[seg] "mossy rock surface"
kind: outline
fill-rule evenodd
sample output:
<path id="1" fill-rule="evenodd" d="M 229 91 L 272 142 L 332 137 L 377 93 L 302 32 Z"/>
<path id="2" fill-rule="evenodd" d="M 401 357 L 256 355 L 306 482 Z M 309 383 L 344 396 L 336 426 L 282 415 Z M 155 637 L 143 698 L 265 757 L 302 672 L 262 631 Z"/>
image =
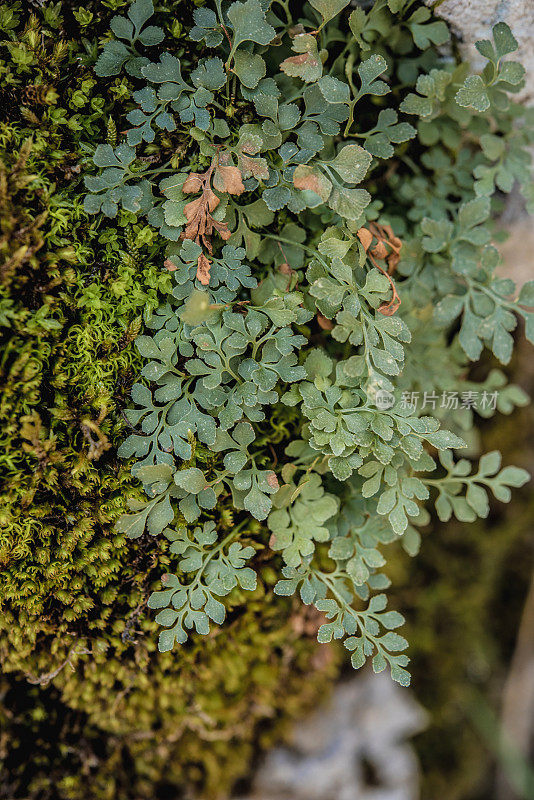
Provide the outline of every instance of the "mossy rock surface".
<path id="1" fill-rule="evenodd" d="M 324 694 L 336 671 L 336 662 L 327 652 L 317 659 L 317 645 L 302 636 L 302 626 L 310 623 L 264 599 L 250 607 L 250 612 L 232 621 L 218 636 L 173 654 L 154 657 L 152 637 L 119 646 L 108 645 L 99 655 L 82 649 L 90 640 L 76 642 L 77 655 L 71 650 L 58 654 L 62 668 L 57 675 L 6 676 L 3 680 L 1 754 L 9 791 L 5 797 L 110 798 L 166 797 L 194 791 L 208 797 L 224 797 L 237 780 L 248 774 L 256 753 L 279 737 L 284 721 L 302 714 Z"/>

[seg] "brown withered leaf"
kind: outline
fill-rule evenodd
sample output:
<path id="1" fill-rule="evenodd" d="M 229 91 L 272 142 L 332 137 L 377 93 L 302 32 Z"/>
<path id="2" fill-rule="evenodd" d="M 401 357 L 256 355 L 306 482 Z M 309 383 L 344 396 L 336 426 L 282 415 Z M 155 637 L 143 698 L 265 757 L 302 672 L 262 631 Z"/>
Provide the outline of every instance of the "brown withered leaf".
<path id="1" fill-rule="evenodd" d="M 371 244 L 373 239 L 373 235 L 369 230 L 363 227 L 357 231 L 357 235 L 365 251 L 367 252 Z"/>
<path id="2" fill-rule="evenodd" d="M 242 175 L 240 169 L 233 164 L 232 154 L 227 150 L 217 152 L 215 166 L 215 170 L 213 178 L 213 187 L 218 191 L 225 193 L 236 195 L 242 194 L 245 190 L 242 181 Z"/>
<path id="3" fill-rule="evenodd" d="M 234 195 L 241 195 L 245 190 L 242 180 L 241 171 L 235 166 L 218 165 L 215 170 L 213 180 L 213 187 L 218 191 Z"/>
<path id="4" fill-rule="evenodd" d="M 192 239 L 198 243 L 202 243 L 211 254 L 212 251 L 211 236 L 214 230 L 218 232 L 222 239 L 226 241 L 232 235 L 226 223 L 215 220 L 210 213 L 213 209 L 209 201 L 209 197 L 206 192 L 205 194 L 188 204 L 184 208 L 184 213 L 188 221 L 186 228 L 182 234 L 182 238 L 187 239 Z M 219 199 L 214 196 L 216 201 L 215 205 L 219 204 Z"/>
<path id="5" fill-rule="evenodd" d="M 195 240 L 195 241 L 206 236 L 207 219 L 210 215 L 209 201 L 205 194 L 187 204 L 184 208 L 184 215 L 186 216 L 188 223 L 183 234 L 184 238 Z"/>
<path id="6" fill-rule="evenodd" d="M 400 250 L 402 246 L 402 240 L 394 234 L 392 227 L 389 225 L 383 225 L 382 228 L 388 236 L 388 241 L 392 247 Z"/>
<path id="7" fill-rule="evenodd" d="M 401 304 L 401 300 L 399 296 L 394 282 L 390 276 L 375 260 L 373 254 L 369 253 L 369 257 L 373 264 L 389 281 L 392 291 L 392 297 L 390 301 L 384 303 L 377 308 L 378 312 L 386 316 L 391 316 L 396 313 Z"/>
<path id="8" fill-rule="evenodd" d="M 321 65 L 320 59 L 310 53 L 304 53 L 286 58 L 280 65 L 280 69 L 288 75 L 292 77 L 302 77 L 303 74 L 306 75 L 308 71 L 316 71 Z"/>
<path id="9" fill-rule="evenodd" d="M 220 192 L 231 194 L 241 194 L 244 190 L 240 169 L 231 164 L 231 154 L 227 151 L 223 153 L 217 152 L 210 166 L 205 173 L 191 173 L 187 178 L 182 188 L 183 192 L 193 194 L 200 193 L 200 196 L 186 204 L 184 208 L 184 214 L 187 220 L 186 226 L 181 235 L 181 239 L 190 239 L 201 245 L 210 253 L 213 249 L 211 241 L 211 236 L 215 230 L 225 242 L 232 235 L 226 223 L 214 219 L 212 213 L 220 203 L 220 199 L 213 190 L 212 186 Z M 205 286 L 209 284 L 211 263 L 204 253 L 199 258 L 197 264 L 197 277 L 201 284 Z"/>
<path id="10" fill-rule="evenodd" d="M 390 276 L 394 272 L 399 261 L 402 242 L 394 233 L 391 226 L 370 222 L 369 229 L 363 228 L 358 230 L 357 235 L 365 249 L 372 263 L 389 281 L 392 291 L 392 297 L 390 301 L 384 303 L 378 308 L 378 312 L 386 316 L 393 316 L 402 303 L 394 282 Z M 388 266 L 387 271 L 380 266 L 375 259 L 386 261 Z M 374 238 L 377 243 L 371 248 L 369 248 Z"/>
<path id="11" fill-rule="evenodd" d="M 395 270 L 400 259 L 400 253 L 402 246 L 402 240 L 395 235 L 390 225 L 380 225 L 376 223 L 369 223 L 369 229 L 377 241 L 377 245 L 373 248 L 372 252 L 375 257 L 387 261 L 388 265 L 388 273 L 392 274 Z"/>
<path id="12" fill-rule="evenodd" d="M 386 316 L 391 316 L 395 314 L 401 304 L 401 299 L 397 292 L 396 288 L 394 284 L 390 279 L 391 284 L 393 293 L 392 299 L 388 302 L 381 305 L 377 310 L 382 314 Z M 386 272 L 387 277 L 389 277 Z"/>
<path id="13" fill-rule="evenodd" d="M 319 187 L 318 176 L 310 167 L 305 167 L 306 171 L 302 170 L 294 176 L 293 182 L 296 188 L 302 190 L 309 190 L 313 191 L 317 194 L 319 194 Z"/>
<path id="14" fill-rule="evenodd" d="M 291 64 L 297 66 L 297 67 L 303 65 L 307 63 L 311 57 L 309 53 L 303 53 L 298 55 L 289 57 L 287 58 L 281 63 L 280 67 L 283 71 L 285 65 Z"/>
<path id="15" fill-rule="evenodd" d="M 296 273 L 290 266 L 287 260 L 279 265 L 278 269 L 281 274 L 287 276 L 287 284 L 286 291 L 289 291 L 293 280 L 293 277 Z M 286 256 L 282 249 L 281 245 L 279 245 L 282 252 L 284 259 Z"/>
<path id="16" fill-rule="evenodd" d="M 257 156 L 261 152 L 262 140 L 257 134 L 245 133 L 240 139 L 237 149 L 238 166 L 241 173 L 242 178 L 247 178 L 252 176 L 258 179 L 265 179 L 269 177 L 269 171 L 267 161 L 261 157 L 252 158 L 252 156 Z"/>
<path id="17" fill-rule="evenodd" d="M 238 153 L 243 153 L 254 156 L 261 152 L 262 140 L 260 136 L 256 134 L 246 133 L 240 139 L 238 146 Z"/>
<path id="18" fill-rule="evenodd" d="M 388 249 L 383 241 L 379 241 L 371 250 L 371 252 L 375 258 L 382 259 L 386 259 L 388 255 Z"/>
<path id="19" fill-rule="evenodd" d="M 397 295 L 390 303 L 381 305 L 378 310 L 381 313 L 386 316 L 390 316 L 394 315 L 400 306 L 401 302 L 400 297 Z"/>
<path id="20" fill-rule="evenodd" d="M 164 264 L 164 268 L 171 272 L 177 270 L 177 266 L 169 259 L 165 259 Z"/>
<path id="21" fill-rule="evenodd" d="M 202 253 L 198 258 L 197 263 L 197 270 L 196 277 L 203 286 L 208 286 L 210 279 L 210 273 L 211 263 L 206 256 Z"/>
<path id="22" fill-rule="evenodd" d="M 184 214 L 188 221 L 181 238 L 190 239 L 203 244 L 211 253 L 212 249 L 210 237 L 214 229 L 220 232 L 223 239 L 229 238 L 230 234 L 225 223 L 215 222 L 211 214 L 219 204 L 220 200 L 211 189 L 210 180 L 212 167 L 200 178 L 202 195 L 184 206 Z M 196 180 L 198 175 L 194 174 L 190 187 L 197 186 Z"/>
<path id="23" fill-rule="evenodd" d="M 232 233 L 228 228 L 227 224 L 222 222 L 218 222 L 213 219 L 212 227 L 216 229 L 219 234 L 224 241 L 228 240 L 231 237 Z"/>
<path id="24" fill-rule="evenodd" d="M 183 185 L 182 190 L 185 193 L 197 193 L 203 190 L 205 180 L 205 174 L 194 173 L 190 173 Z"/>
<path id="25" fill-rule="evenodd" d="M 298 32 L 292 37 L 293 41 L 292 48 L 298 55 L 287 57 L 280 65 L 280 69 L 288 75 L 292 77 L 298 77 L 307 83 L 314 83 L 322 76 L 323 68 L 322 53 L 327 54 L 324 50 L 319 54 L 317 38 L 304 30 Z"/>

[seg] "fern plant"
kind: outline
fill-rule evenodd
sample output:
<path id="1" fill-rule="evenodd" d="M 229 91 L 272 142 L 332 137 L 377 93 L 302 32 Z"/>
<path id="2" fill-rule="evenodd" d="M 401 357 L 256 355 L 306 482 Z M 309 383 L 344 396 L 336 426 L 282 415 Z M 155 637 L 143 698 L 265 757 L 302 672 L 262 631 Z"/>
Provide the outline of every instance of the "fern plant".
<path id="1" fill-rule="evenodd" d="M 356 669 L 370 658 L 375 672 L 389 667 L 394 680 L 409 684 L 401 613 L 387 609 L 384 546 L 398 539 L 415 556 L 433 504 L 440 518 L 470 521 L 489 512 L 488 491 L 504 502 L 528 477 L 524 470 L 500 466 L 499 453 L 485 454 L 476 468 L 455 452 L 473 444 L 473 416 L 510 410 L 527 399 L 497 368 L 477 384 L 465 370 L 488 347 L 503 365 L 510 361 L 518 316 L 524 317 L 527 338 L 534 341 L 534 281 L 525 285 L 515 300 L 513 283 L 496 275 L 500 257 L 492 242 L 492 211 L 499 207 L 494 191 L 508 192 L 518 180 L 531 203 L 528 145 L 532 140 L 531 112 L 512 101 L 523 80 L 523 67 L 507 58 L 518 46 L 509 28 L 501 22 L 478 48 L 488 65 L 477 75 L 450 57 L 447 26 L 414 0 L 377 0 L 368 11 L 342 0 L 216 2 L 193 10 L 193 24 L 179 49 L 168 50 L 151 0 L 135 0 L 124 16 L 117 16 L 94 69 L 99 79 L 113 78 L 124 69 L 132 79 L 131 110 L 115 126 L 127 131 L 121 144 L 100 143 L 91 157 L 99 172 L 86 176 L 85 211 L 107 217 L 142 218 L 169 243 L 162 270 L 171 273 L 173 287 L 157 309 L 145 308 L 145 329 L 135 342 L 144 364 L 126 415 L 132 430 L 119 449 L 147 494 L 117 524 L 121 534 L 166 536 L 177 567 L 147 601 L 161 627 L 159 650 L 167 650 L 224 622 L 226 595 L 255 589 L 255 553 L 267 540 L 280 574 L 276 593 L 299 596 L 326 616 L 317 636 L 321 643 L 342 638 Z M 230 533 L 218 529 L 219 508 L 230 498 L 237 517 Z M 494 407 L 475 407 L 464 396 L 495 394 Z M 419 393 L 435 398 L 430 412 L 405 399 Z M 442 402 L 453 393 L 465 403 Z"/>

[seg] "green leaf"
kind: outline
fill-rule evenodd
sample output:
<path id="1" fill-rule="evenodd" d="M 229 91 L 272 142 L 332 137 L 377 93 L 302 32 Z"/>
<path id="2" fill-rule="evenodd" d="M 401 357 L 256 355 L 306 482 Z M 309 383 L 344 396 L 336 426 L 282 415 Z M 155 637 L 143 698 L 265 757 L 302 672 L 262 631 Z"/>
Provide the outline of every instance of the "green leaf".
<path id="1" fill-rule="evenodd" d="M 322 95 L 327 102 L 331 104 L 346 103 L 350 102 L 350 91 L 348 85 L 345 83 L 332 76 L 324 75 L 318 82 L 318 86 Z"/>
<path id="2" fill-rule="evenodd" d="M 464 302 L 463 298 L 458 296 L 448 295 L 441 300 L 436 306 L 434 312 L 434 318 L 437 323 L 444 325 L 448 325 L 460 315 L 464 307 Z"/>
<path id="3" fill-rule="evenodd" d="M 160 632 L 158 640 L 158 650 L 161 652 L 167 652 L 173 649 L 176 638 L 174 630 L 172 629 Z"/>
<path id="4" fill-rule="evenodd" d="M 180 317 L 182 321 L 190 325 L 196 325 L 200 324 L 209 318 L 211 313 L 210 308 L 210 300 L 207 292 L 198 290 L 194 290 L 187 299 L 185 304 L 180 311 Z"/>
<path id="5" fill-rule="evenodd" d="M 468 485 L 466 496 L 466 501 L 480 518 L 486 518 L 489 513 L 489 505 L 486 491 L 481 487 L 474 483 Z"/>
<path id="6" fill-rule="evenodd" d="M 323 350 L 316 348 L 310 351 L 306 359 L 305 366 L 306 372 L 309 378 L 313 380 L 317 376 L 328 377 L 332 371 L 334 362 Z"/>
<path id="7" fill-rule="evenodd" d="M 191 30 L 189 36 L 194 41 L 200 41 L 204 39 L 208 47 L 217 47 L 223 39 L 223 35 L 214 10 L 202 7 L 196 8 L 193 12 L 193 17 L 195 24 Z"/>
<path id="8" fill-rule="evenodd" d="M 352 11 L 349 17 L 349 26 L 354 37 L 361 49 L 365 51 L 370 49 L 370 45 L 362 38 L 362 34 L 365 30 L 367 19 L 366 13 L 363 9 L 359 7 Z"/>
<path id="9" fill-rule="evenodd" d="M 119 74 L 123 65 L 130 56 L 129 50 L 122 42 L 116 41 L 111 41 L 106 44 L 95 65 L 94 70 L 97 76 L 102 77 L 109 77 Z"/>
<path id="10" fill-rule="evenodd" d="M 358 93 L 358 97 L 368 94 L 381 96 L 389 92 L 390 90 L 387 84 L 382 81 L 374 80 L 387 69 L 387 63 L 381 55 L 374 54 L 358 65 L 358 71 L 361 81 L 361 87 Z"/>
<path id="11" fill-rule="evenodd" d="M 128 10 L 128 16 L 138 30 L 146 23 L 154 13 L 154 8 L 152 0 L 135 0 L 130 6 Z"/>
<path id="12" fill-rule="evenodd" d="M 367 85 L 371 84 L 379 75 L 387 69 L 387 63 L 382 56 L 376 54 L 371 56 L 367 59 L 361 62 L 358 68 L 358 72 L 361 78 L 362 84 Z"/>
<path id="13" fill-rule="evenodd" d="M 505 150 L 506 142 L 504 138 L 493 134 L 483 134 L 480 138 L 480 142 L 484 153 L 490 160 L 496 160 L 502 156 Z"/>
<path id="14" fill-rule="evenodd" d="M 426 25 L 410 25 L 415 44 L 422 50 L 427 48 L 433 44 L 438 46 L 448 41 L 450 37 L 450 32 L 445 22 L 441 21 L 436 21 Z"/>
<path id="15" fill-rule="evenodd" d="M 350 144 L 343 147 L 337 154 L 334 159 L 326 163 L 337 172 L 342 179 L 348 183 L 358 183 L 362 181 L 368 170 L 372 159 L 368 152 L 363 148 L 355 144 Z"/>
<path id="16" fill-rule="evenodd" d="M 281 551 L 285 562 L 290 567 L 297 567 L 301 562 L 302 558 L 311 555 L 315 548 L 314 541 L 326 541 L 329 537 L 328 530 L 323 524 L 336 513 L 338 506 L 337 498 L 325 493 L 318 475 L 312 474 L 308 480 L 304 481 L 294 503 L 287 509 L 277 509 L 271 512 L 268 518 L 268 525 L 273 533 L 271 547 L 276 551 Z"/>
<path id="17" fill-rule="evenodd" d="M 519 85 L 524 79 L 526 72 L 524 67 L 520 63 L 514 62 L 505 62 L 500 66 L 499 73 L 499 80 L 504 81 L 514 86 Z"/>
<path id="18" fill-rule="evenodd" d="M 203 473 L 200 469 L 192 467 L 176 472 L 174 476 L 174 480 L 176 484 L 190 493 L 197 494 L 204 489 L 207 485 L 205 477 Z"/>
<path id="19" fill-rule="evenodd" d="M 148 532 L 152 535 L 157 535 L 162 533 L 163 531 L 174 519 L 175 514 L 168 495 L 166 495 L 163 500 L 154 505 L 150 511 L 147 518 L 147 526 Z"/>
<path id="20" fill-rule="evenodd" d="M 398 123 L 398 114 L 390 108 L 380 111 L 376 125 L 366 136 L 365 141 L 365 149 L 373 155 L 388 159 L 394 155 L 394 149 L 390 143 L 399 143 L 407 141 L 416 135 L 416 130 L 408 123 Z"/>
<path id="21" fill-rule="evenodd" d="M 458 91 L 456 95 L 456 101 L 460 106 L 471 108 L 479 112 L 486 111 L 490 106 L 490 100 L 487 92 L 486 85 L 480 75 L 474 75 L 466 78 L 463 85 Z"/>
<path id="22" fill-rule="evenodd" d="M 401 103 L 400 108 L 403 112 L 416 115 L 422 117 L 428 116 L 432 113 L 433 107 L 431 99 L 426 97 L 421 97 L 413 93 L 409 93 Z"/>
<path id="23" fill-rule="evenodd" d="M 458 214 L 458 221 L 461 229 L 471 229 L 487 220 L 490 213 L 490 200 L 485 197 L 480 197 L 463 204 L 460 208 Z"/>
<path id="24" fill-rule="evenodd" d="M 291 198 L 291 193 L 288 187 L 283 185 L 267 189 L 263 193 L 262 197 L 268 209 L 272 211 L 277 211 L 283 208 L 288 203 Z"/>
<path id="25" fill-rule="evenodd" d="M 467 446 L 464 440 L 449 431 L 441 430 L 434 433 L 426 435 L 425 438 L 429 443 L 438 449 L 462 448 Z"/>
<path id="26" fill-rule="evenodd" d="M 133 41 L 134 26 L 126 17 L 116 16 L 111 19 L 110 27 L 113 32 L 118 38 L 122 38 L 128 41 Z"/>
<path id="27" fill-rule="evenodd" d="M 141 512 L 136 514 L 125 514 L 120 517 L 116 524 L 116 530 L 121 533 L 125 533 L 128 537 L 133 539 L 141 536 L 144 532 L 149 509 L 146 509 Z"/>
<path id="28" fill-rule="evenodd" d="M 235 53 L 233 69 L 243 85 L 249 88 L 255 88 L 261 79 L 265 77 L 266 71 L 266 67 L 265 62 L 261 56 L 257 54 L 252 54 L 241 50 Z"/>
<path id="29" fill-rule="evenodd" d="M 530 480 L 530 474 L 525 470 L 521 468 L 510 466 L 503 469 L 499 475 L 499 482 L 514 487 L 521 487 Z"/>
<path id="30" fill-rule="evenodd" d="M 205 612 L 211 620 L 220 625 L 224 622 L 226 614 L 226 610 L 223 604 L 218 601 L 212 596 L 210 596 L 204 608 Z"/>
<path id="31" fill-rule="evenodd" d="M 492 451 L 492 452 L 482 455 L 479 461 L 479 468 L 478 475 L 489 476 L 493 475 L 499 470 L 501 463 L 501 455 L 499 451 Z"/>
<path id="32" fill-rule="evenodd" d="M 405 687 L 409 687 L 411 682 L 411 677 L 409 672 L 405 669 L 397 664 L 391 664 L 391 678 L 402 686 Z"/>
<path id="33" fill-rule="evenodd" d="M 493 28 L 492 32 L 495 44 L 496 54 L 499 59 L 508 54 L 517 50 L 518 48 L 518 44 L 509 26 L 503 22 L 498 22 Z"/>
<path id="34" fill-rule="evenodd" d="M 119 266 L 81 281 L 75 302 L 103 320 L 112 306 L 119 350 L 133 338 L 141 311 L 145 329 L 136 344 L 139 372 L 124 419 L 134 429 L 117 450 L 120 458 L 137 458 L 132 471 L 147 497 L 132 499 L 116 530 L 131 537 L 164 533 L 177 569 L 147 601 L 162 629 L 158 646 L 163 652 L 224 622 L 227 605 L 240 614 L 243 591 L 256 588 L 257 574 L 247 564 L 258 548 L 270 547 L 284 564 L 274 592 L 285 597 L 296 593 L 326 618 L 318 632 L 319 641 L 343 640 L 357 669 L 369 659 L 377 672 L 389 668 L 394 679 L 408 686 L 406 640 L 395 632 L 404 618 L 387 607 L 386 546 L 397 539 L 409 555 L 418 552 L 431 491 L 439 518 L 469 522 L 488 515 L 490 494 L 504 503 L 529 478 L 524 470 L 502 466 L 496 451 L 481 457 L 477 472 L 457 449 L 474 443 L 471 420 L 526 403 L 526 396 L 495 369 L 483 380 L 468 374 L 467 365 L 487 347 L 504 363 L 511 359 L 517 315 L 524 318 L 527 338 L 534 338 L 534 281 L 527 283 L 514 304 L 512 281 L 495 276 L 499 261 L 489 220 L 492 195 L 527 181 L 531 127 L 528 112 L 508 99 L 523 82 L 523 67 L 505 59 L 517 44 L 504 24 L 477 49 L 492 62 L 478 75 L 469 75 L 468 67 L 434 52 L 448 37 L 447 27 L 423 3 L 401 0 L 349 4 L 348 0 L 311 0 L 301 20 L 286 24 L 282 6 L 263 0 L 240 0 L 192 9 L 188 44 L 170 15 L 165 25 L 183 61 L 163 48 L 157 62 L 138 54 L 163 41 L 163 30 L 150 24 L 153 0 L 135 0 L 126 16 L 115 16 L 95 69 L 98 75 L 115 77 L 123 69 L 137 81 L 123 120 L 115 116 L 127 99 L 127 84 L 115 80 L 106 145 L 81 134 L 99 109 L 92 91 L 75 90 L 71 132 L 100 172 L 85 176 L 84 213 L 99 215 L 77 231 L 101 239 L 103 264 Z M 48 332 L 45 305 L 22 320 L 25 334 Z M 435 416 L 422 416 L 408 402 L 413 387 L 435 402 Z M 61 291 L 51 325 L 53 344 L 63 328 Z M 103 392 L 120 364 L 104 357 Z M 2 324 L 14 325 L 11 300 L 0 301 Z M 79 239 L 66 202 L 60 227 Z M 238 202 L 225 191 L 231 175 L 243 190 Z M 417 128 L 398 119 L 399 108 L 418 117 Z M 208 49 L 221 47 L 229 55 L 226 64 Z M 271 533 L 268 543 L 255 520 L 265 521 Z M 126 133 L 127 144 L 115 144 L 117 129 Z M 394 309 L 393 283 L 403 303 Z M 391 108 L 380 98 L 391 90 Z"/>
<path id="35" fill-rule="evenodd" d="M 422 244 L 425 251 L 432 253 L 442 251 L 450 241 L 454 230 L 453 224 L 449 221 L 444 219 L 438 220 L 424 218 L 421 223 L 421 229 L 425 235 L 422 240 Z"/>
<path id="36" fill-rule="evenodd" d="M 265 45 L 269 44 L 275 36 L 276 32 L 274 28 L 266 22 L 265 13 L 259 0 L 245 0 L 245 2 L 235 2 L 230 5 L 227 14 L 233 29 L 233 38 L 232 51 L 235 51 L 240 44 L 245 41 L 252 41 L 258 44 Z"/>
<path id="37" fill-rule="evenodd" d="M 323 20 L 321 27 L 336 16 L 349 4 L 349 0 L 310 0 L 310 3 L 314 9 L 318 11 Z"/>
<path id="38" fill-rule="evenodd" d="M 334 188 L 328 200 L 328 205 L 341 216 L 349 220 L 356 220 L 360 218 L 364 210 L 371 201 L 371 196 L 365 189 L 358 189 Z"/>
<path id="39" fill-rule="evenodd" d="M 164 38 L 164 33 L 162 29 L 156 26 L 148 26 L 140 33 L 139 37 L 139 41 L 145 46 L 154 46 L 162 42 Z"/>
<path id="40" fill-rule="evenodd" d="M 253 487 L 244 500 L 245 507 L 256 519 L 261 520 L 265 519 L 268 515 L 272 507 L 272 502 L 270 498 L 259 489 L 257 487 Z"/>
<path id="41" fill-rule="evenodd" d="M 199 88 L 202 87 L 211 91 L 216 91 L 226 84 L 227 78 L 222 61 L 218 58 L 210 58 L 201 61 L 196 69 L 191 72 L 191 79 L 194 85 Z M 209 96 L 206 96 L 207 102 L 210 100 Z"/>
<path id="42" fill-rule="evenodd" d="M 148 64 L 142 68 L 143 75 L 150 81 L 154 83 L 161 83 L 170 82 L 182 88 L 187 88 L 187 84 L 183 81 L 181 73 L 181 68 L 179 59 L 169 53 L 163 53 L 160 57 L 159 63 L 152 63 Z"/>
<path id="43" fill-rule="evenodd" d="M 518 303 L 525 306 L 530 308 L 534 308 L 534 280 L 526 282 L 522 287 L 518 299 Z"/>

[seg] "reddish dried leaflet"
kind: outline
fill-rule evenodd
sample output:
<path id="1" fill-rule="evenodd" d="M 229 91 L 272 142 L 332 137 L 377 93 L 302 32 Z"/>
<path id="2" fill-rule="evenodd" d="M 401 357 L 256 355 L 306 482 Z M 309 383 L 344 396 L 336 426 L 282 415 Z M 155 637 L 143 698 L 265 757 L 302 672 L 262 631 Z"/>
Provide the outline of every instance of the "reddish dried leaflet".
<path id="1" fill-rule="evenodd" d="M 400 308 L 401 301 L 393 281 L 390 276 L 395 270 L 399 261 L 402 242 L 394 233 L 391 226 L 369 223 L 369 229 L 363 227 L 358 230 L 357 235 L 369 258 L 376 268 L 387 277 L 392 289 L 392 297 L 390 301 L 381 305 L 377 310 L 384 315 L 391 316 Z M 378 264 L 376 259 L 387 261 L 387 271 Z M 371 248 L 372 240 L 376 238 L 376 244 Z"/>
<path id="2" fill-rule="evenodd" d="M 211 237 L 215 230 L 225 241 L 232 235 L 226 223 L 215 220 L 212 214 L 221 201 L 212 189 L 212 185 L 218 192 L 239 195 L 244 191 L 240 169 L 228 163 L 230 158 L 230 153 L 216 154 L 211 165 L 205 173 L 191 173 L 186 180 L 181 191 L 187 194 L 201 193 L 199 197 L 186 204 L 184 208 L 187 224 L 181 238 L 190 239 L 202 246 L 210 253 L 213 251 Z M 197 259 L 197 278 L 203 286 L 207 286 L 209 282 L 211 262 L 203 252 Z"/>

